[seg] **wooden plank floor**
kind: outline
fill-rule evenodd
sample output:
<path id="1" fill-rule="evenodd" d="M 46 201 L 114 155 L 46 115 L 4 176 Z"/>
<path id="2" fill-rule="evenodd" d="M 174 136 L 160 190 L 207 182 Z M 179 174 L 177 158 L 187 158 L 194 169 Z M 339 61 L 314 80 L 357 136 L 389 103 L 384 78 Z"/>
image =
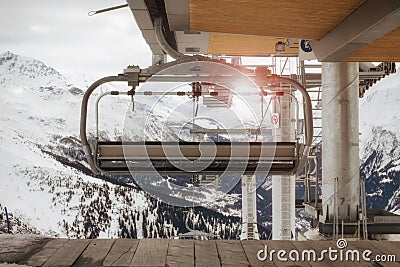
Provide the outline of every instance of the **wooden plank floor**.
<path id="1" fill-rule="evenodd" d="M 101 239 L 87 240 L 65 239 L 54 239 L 35 237 L 24 238 L 23 236 L 0 235 L 0 263 L 11 263 L 24 264 L 30 266 L 328 266 L 400 266 L 400 242 L 384 241 L 349 241 L 347 247 L 341 250 L 345 256 L 347 250 L 359 250 L 361 257 L 363 251 L 367 249 L 372 250 L 371 259 L 378 255 L 394 255 L 396 258 L 390 262 L 366 262 L 361 258 L 359 262 L 331 261 L 326 252 L 324 260 L 318 261 L 301 260 L 303 251 L 315 250 L 316 258 L 320 257 L 322 250 L 329 250 L 329 248 L 340 251 L 334 241 L 266 241 L 210 240 L 198 241 L 186 240 L 150 239 L 135 240 L 131 239 Z M 257 253 L 261 257 L 265 256 L 264 250 L 268 250 L 268 256 L 264 261 L 258 260 Z M 296 250 L 300 258 L 296 261 Z M 287 254 L 281 254 L 282 249 Z"/>

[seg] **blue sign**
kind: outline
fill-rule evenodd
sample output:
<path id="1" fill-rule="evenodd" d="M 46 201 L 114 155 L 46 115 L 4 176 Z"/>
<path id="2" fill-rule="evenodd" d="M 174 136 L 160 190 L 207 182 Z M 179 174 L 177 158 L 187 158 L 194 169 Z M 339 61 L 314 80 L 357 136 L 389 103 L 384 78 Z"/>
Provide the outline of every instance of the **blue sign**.
<path id="1" fill-rule="evenodd" d="M 309 53 L 307 52 L 312 52 L 312 50 L 311 45 L 310 45 L 308 40 L 301 40 L 300 45 L 300 46 L 303 51 Z"/>

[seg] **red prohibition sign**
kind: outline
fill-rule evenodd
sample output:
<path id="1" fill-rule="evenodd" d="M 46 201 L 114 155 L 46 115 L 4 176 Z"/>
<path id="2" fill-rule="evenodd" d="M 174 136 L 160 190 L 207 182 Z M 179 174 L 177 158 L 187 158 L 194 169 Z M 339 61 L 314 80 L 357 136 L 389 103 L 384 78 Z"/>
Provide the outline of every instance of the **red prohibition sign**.
<path id="1" fill-rule="evenodd" d="M 278 124 L 279 120 L 278 116 L 277 115 L 273 115 L 271 119 L 273 125 L 274 123 L 274 125 Z"/>

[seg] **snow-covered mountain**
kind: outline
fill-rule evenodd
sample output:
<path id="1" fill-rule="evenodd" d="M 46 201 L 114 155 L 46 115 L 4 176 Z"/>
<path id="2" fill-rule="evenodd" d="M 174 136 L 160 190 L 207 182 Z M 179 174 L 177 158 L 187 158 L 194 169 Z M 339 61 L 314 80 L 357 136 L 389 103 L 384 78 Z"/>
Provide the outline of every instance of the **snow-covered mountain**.
<path id="1" fill-rule="evenodd" d="M 360 129 L 361 135 L 360 150 L 361 166 L 360 170 L 361 176 L 365 177 L 367 193 L 367 208 L 384 209 L 400 214 L 400 68 L 396 73 L 389 76 L 376 84 L 368 91 L 360 102 Z"/>
<path id="2" fill-rule="evenodd" d="M 380 127 L 374 127 L 372 130 L 372 138 L 366 145 L 366 149 L 370 151 L 367 158 L 366 158 L 361 166 L 361 175 L 366 178 L 365 182 L 367 191 L 367 204 L 368 208 L 381 209 L 385 209 L 392 212 L 400 213 L 400 146 L 398 136 L 390 131 Z"/>
<path id="3" fill-rule="evenodd" d="M 362 160 L 370 153 L 370 147 L 366 146 L 370 143 L 368 142 L 374 138 L 374 133 L 373 128 L 379 127 L 387 131 L 393 132 L 396 136 L 400 136 L 400 77 L 400 68 L 396 73 L 390 75 L 378 82 L 369 90 L 365 93 L 364 97 L 360 99 L 360 131 L 361 133 L 360 154 Z"/>
<path id="4" fill-rule="evenodd" d="M 211 232 L 224 238 L 236 238 L 240 227 L 240 184 L 228 194 L 217 194 L 211 190 L 203 190 L 204 207 L 197 207 L 192 214 L 185 208 L 170 206 L 151 197 L 141 190 L 134 180 L 124 177 L 93 176 L 89 170 L 80 146 L 79 135 L 80 105 L 84 90 L 95 79 L 76 72 L 65 76 L 40 61 L 6 52 L 0 55 L 0 170 L 0 232 L 5 228 L 3 207 L 8 207 L 14 232 L 32 231 L 55 236 L 86 237 L 171 237 L 187 231 L 185 224 L 187 219 L 189 226 L 199 230 Z M 361 172 L 367 179 L 368 202 L 371 208 L 381 207 L 393 211 L 400 211 L 399 173 L 400 159 L 399 135 L 398 104 L 394 99 L 400 99 L 400 79 L 398 74 L 387 77 L 369 90 L 360 105 L 362 161 Z M 154 108 L 154 98 L 136 102 L 134 112 L 129 98 L 121 96 L 102 100 L 99 126 L 100 136 L 109 139 L 123 139 L 125 135 L 142 139 L 187 139 L 190 135 L 177 126 L 177 121 L 191 121 L 192 101 L 184 102 L 166 97 Z M 270 179 L 257 190 L 258 215 L 262 237 L 268 237 L 271 217 L 271 192 Z M 203 110 L 208 117 L 223 118 L 229 115 L 219 110 Z M 218 126 L 215 121 L 205 119 L 197 121 L 197 127 Z M 94 111 L 89 109 L 88 131 L 94 132 Z M 163 181 L 167 190 L 171 184 L 178 182 L 171 179 Z M 298 220 L 298 227 L 304 227 L 306 219 L 302 217 Z M 161 122 L 166 118 L 171 118 L 166 126 Z M 102 87 L 97 95 L 110 88 Z M 189 187 L 182 192 L 191 193 Z M 379 115 L 386 115 L 385 119 L 380 119 Z M 226 128 L 234 126 L 234 122 Z M 394 97 L 384 97 L 388 94 Z"/>
<path id="5" fill-rule="evenodd" d="M 66 78 L 53 68 L 46 65 L 43 62 L 33 59 L 16 55 L 8 51 L 0 55 L 0 74 L 1 72 L 0 86 L 4 87 L 8 87 L 12 86 L 16 87 L 27 86 L 28 84 L 33 88 L 38 88 L 41 90 L 46 87 L 54 89 L 58 89 L 52 95 L 63 92 L 61 91 L 67 87 L 67 82 Z"/>
<path id="6" fill-rule="evenodd" d="M 91 79 L 81 75 L 72 79 L 68 79 L 52 68 L 37 60 L 7 52 L 0 55 L 0 138 L 0 202 L 1 208 L 0 231 L 5 229 L 3 208 L 7 207 L 14 226 L 13 232 L 23 232 L 28 230 L 54 236 L 87 237 L 170 237 L 186 232 L 185 219 L 194 229 L 204 230 L 226 238 L 236 238 L 240 225 L 239 208 L 240 194 L 218 194 L 213 197 L 208 190 L 209 208 L 196 207 L 193 213 L 188 213 L 186 208 L 169 206 L 149 196 L 137 186 L 134 181 L 125 177 L 94 177 L 88 169 L 80 144 L 79 135 L 80 106 L 83 92 Z M 129 110 L 130 100 L 119 96 L 114 102 L 103 100 L 100 124 L 100 135 L 113 139 L 120 139 L 124 131 L 131 135 L 154 139 L 160 138 L 163 131 L 163 138 L 177 138 L 175 130 L 167 126 L 161 131 L 159 119 L 171 112 L 167 107 L 157 108 L 145 124 L 144 117 L 137 116 L 135 122 L 142 131 L 129 133 L 130 129 L 124 129 L 124 116 L 118 117 L 114 114 L 125 114 Z M 139 102 L 135 104 L 135 111 L 152 112 L 146 103 Z M 89 114 L 88 129 L 94 133 L 94 113 Z M 261 228 L 264 237 L 268 234 Z M 100 92 L 106 89 L 101 87 Z"/>

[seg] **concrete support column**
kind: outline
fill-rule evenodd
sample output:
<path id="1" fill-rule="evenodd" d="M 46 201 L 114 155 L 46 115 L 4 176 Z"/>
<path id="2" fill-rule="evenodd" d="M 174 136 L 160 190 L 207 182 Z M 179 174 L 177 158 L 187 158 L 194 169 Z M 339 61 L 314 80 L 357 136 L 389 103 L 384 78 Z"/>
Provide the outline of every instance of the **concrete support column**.
<path id="1" fill-rule="evenodd" d="M 289 240 L 294 238 L 295 230 L 295 177 L 288 175 L 272 175 L 272 240 Z M 274 130 L 274 141 L 279 142 L 292 142 L 295 140 L 294 121 L 293 123 L 295 105 L 289 96 L 283 96 L 281 97 L 277 97 L 273 102 L 273 113 L 279 114 L 279 127 Z"/>
<path id="2" fill-rule="evenodd" d="M 322 222 L 332 222 L 336 213 L 338 214 L 337 221 L 353 222 L 358 219 L 359 197 L 359 100 L 359 63 L 322 63 L 322 177 L 322 203 L 323 213 Z M 335 208 L 335 202 L 339 205 Z"/>

